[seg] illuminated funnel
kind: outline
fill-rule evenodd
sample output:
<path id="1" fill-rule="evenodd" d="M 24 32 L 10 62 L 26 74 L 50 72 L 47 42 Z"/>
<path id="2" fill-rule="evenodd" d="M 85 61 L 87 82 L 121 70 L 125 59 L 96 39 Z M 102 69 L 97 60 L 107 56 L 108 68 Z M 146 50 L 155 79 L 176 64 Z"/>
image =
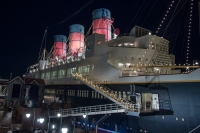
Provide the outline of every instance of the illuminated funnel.
<path id="1" fill-rule="evenodd" d="M 113 22 L 111 19 L 111 15 L 110 11 L 104 8 L 102 8 L 94 10 L 92 14 L 93 16 L 93 34 L 95 33 L 100 34 L 104 34 L 105 36 L 105 42 L 109 41 L 110 39 L 111 41 L 111 26 Z"/>
<path id="2" fill-rule="evenodd" d="M 67 39 L 66 41 L 66 36 L 62 35 L 55 35 L 54 38 L 54 48 L 53 55 L 54 59 L 57 58 L 57 57 L 62 59 L 66 57 L 66 43 Z"/>
<path id="3" fill-rule="evenodd" d="M 69 41 L 69 51 L 73 54 L 71 55 L 81 56 L 84 50 L 84 26 L 83 26 L 79 24 L 74 24 L 69 27 L 70 28 Z"/>

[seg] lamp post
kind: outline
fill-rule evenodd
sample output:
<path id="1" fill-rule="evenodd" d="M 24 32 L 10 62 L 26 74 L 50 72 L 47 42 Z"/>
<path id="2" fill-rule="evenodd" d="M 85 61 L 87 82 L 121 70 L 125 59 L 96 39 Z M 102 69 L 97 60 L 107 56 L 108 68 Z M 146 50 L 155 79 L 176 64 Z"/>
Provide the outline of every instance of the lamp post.
<path id="1" fill-rule="evenodd" d="M 74 119 L 72 116 L 68 116 L 71 120 L 72 121 L 73 129 L 73 133 L 74 133 L 75 129 L 76 120 L 75 116 Z"/>
<path id="2" fill-rule="evenodd" d="M 26 116 L 28 119 L 30 117 L 30 113 L 27 113 Z"/>
<path id="3" fill-rule="evenodd" d="M 32 132 L 34 132 L 35 120 L 35 107 L 33 110 L 33 119 L 32 128 Z M 30 113 L 27 113 L 26 116 L 28 119 L 30 117 Z"/>
<path id="4" fill-rule="evenodd" d="M 73 121 L 73 127 L 74 125 L 73 129 L 73 133 L 74 133 L 75 129 L 76 119 L 75 117 Z"/>
<path id="5" fill-rule="evenodd" d="M 33 110 L 33 123 L 32 132 L 34 132 L 35 120 L 35 107 Z"/>
<path id="6" fill-rule="evenodd" d="M 193 60 L 193 66 L 195 66 L 197 66 L 199 64 L 197 60 Z M 194 67 L 193 68 L 194 71 Z"/>
<path id="7" fill-rule="evenodd" d="M 62 123 L 62 108 L 60 106 L 59 112 L 61 112 L 56 115 L 59 117 L 60 117 L 60 133 L 62 131 L 62 127 L 61 129 Z M 64 131 L 65 131 L 65 130 L 64 129 Z M 67 131 L 68 131 L 68 130 L 67 129 Z"/>
<path id="8" fill-rule="evenodd" d="M 83 117 L 85 120 L 85 133 L 87 133 L 87 120 L 88 116 L 85 114 L 84 113 Z"/>
<path id="9" fill-rule="evenodd" d="M 33 119 L 32 132 L 34 132 L 35 122 L 35 107 L 33 110 Z M 39 118 L 37 121 L 41 123 L 45 122 L 44 121 L 44 118 Z M 30 117 L 30 113 L 27 113 L 26 116 L 28 119 Z"/>
<path id="10" fill-rule="evenodd" d="M 48 123 L 48 127 L 47 131 L 49 132 L 50 131 L 49 127 L 50 129 L 50 109 L 48 109 L 48 119 L 49 119 Z M 53 126 L 53 128 L 54 128 L 54 127 Z"/>

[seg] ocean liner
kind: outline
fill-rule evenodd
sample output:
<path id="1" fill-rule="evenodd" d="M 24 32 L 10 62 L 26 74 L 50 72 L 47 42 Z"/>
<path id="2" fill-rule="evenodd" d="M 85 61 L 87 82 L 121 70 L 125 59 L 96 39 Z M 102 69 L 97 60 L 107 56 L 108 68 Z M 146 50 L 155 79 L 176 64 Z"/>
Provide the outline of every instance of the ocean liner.
<path id="1" fill-rule="evenodd" d="M 70 103 L 71 107 L 67 109 L 51 110 L 49 113 L 49 122 L 48 127 L 50 131 L 53 125 L 59 128 L 64 124 L 64 120 L 68 118 L 72 119 L 76 119 L 74 126 L 84 126 L 85 130 L 95 130 L 101 133 L 109 133 L 113 132 L 126 133 L 186 133 L 194 129 L 194 132 L 200 132 L 200 129 L 195 129 L 200 123 L 200 89 L 200 70 L 198 65 L 189 66 L 189 64 L 183 65 L 175 65 L 175 55 L 169 53 L 169 40 L 152 34 L 150 30 L 137 26 L 133 27 L 129 34 L 119 35 L 119 29 L 115 29 L 113 25 L 114 20 L 111 16 L 111 12 L 107 9 L 101 8 L 93 11 L 93 20 L 92 25 L 86 35 L 84 31 L 84 26 L 78 24 L 74 24 L 69 27 L 69 37 L 62 35 L 56 35 L 54 38 L 54 44 L 49 54 L 44 50 L 40 60 L 35 64 L 29 67 L 25 78 L 39 79 L 43 79 L 46 85 L 44 91 L 42 102 L 49 105 L 54 102 Z M 73 129 L 73 124 L 68 127 L 71 133 Z M 87 119 L 86 120 L 81 116 L 85 115 Z M 93 34 L 89 35 L 91 29 Z M 186 72 L 182 72 L 183 68 Z"/>

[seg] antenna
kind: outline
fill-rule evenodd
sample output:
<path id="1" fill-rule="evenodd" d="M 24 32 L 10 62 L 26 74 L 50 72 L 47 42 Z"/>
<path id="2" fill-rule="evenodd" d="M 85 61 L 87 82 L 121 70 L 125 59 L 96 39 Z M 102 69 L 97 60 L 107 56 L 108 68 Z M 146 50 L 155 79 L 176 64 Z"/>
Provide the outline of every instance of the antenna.
<path id="1" fill-rule="evenodd" d="M 114 31 L 114 33 L 118 36 L 120 33 L 120 29 L 118 28 L 117 27 Z"/>
<path id="2" fill-rule="evenodd" d="M 199 35 L 200 33 L 200 2 L 199 0 L 198 5 L 199 17 Z"/>

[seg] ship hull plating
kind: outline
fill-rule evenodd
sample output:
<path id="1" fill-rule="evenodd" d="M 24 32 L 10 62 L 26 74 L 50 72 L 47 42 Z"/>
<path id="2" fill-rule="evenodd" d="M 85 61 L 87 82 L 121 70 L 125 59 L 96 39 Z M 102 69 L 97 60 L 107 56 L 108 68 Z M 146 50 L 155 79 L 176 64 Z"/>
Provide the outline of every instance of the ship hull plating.
<path id="1" fill-rule="evenodd" d="M 136 93 L 149 93 L 158 94 L 160 103 L 160 108 L 163 106 L 163 110 L 157 111 L 150 113 L 143 114 L 139 117 L 130 116 L 123 113 L 113 114 L 107 119 L 99 125 L 99 127 L 110 130 L 114 131 L 117 124 L 118 132 L 123 133 L 140 133 L 138 132 L 159 133 L 187 133 L 196 127 L 200 124 L 200 82 L 189 82 L 187 83 L 164 83 L 142 84 L 136 84 Z M 54 90 L 56 91 L 65 90 L 64 93 L 66 101 L 71 103 L 72 108 L 75 107 L 86 106 L 111 103 L 111 101 L 100 96 L 93 96 L 93 90 L 85 85 L 58 85 L 54 86 L 50 85 L 46 87 L 46 90 Z M 127 92 L 131 89 L 129 84 L 104 84 L 109 88 L 119 92 L 120 90 L 123 94 L 123 91 Z M 89 116 L 88 123 L 92 125 L 92 119 L 98 120 L 100 117 L 100 115 L 95 115 L 93 116 Z M 170 101 L 166 106 L 161 104 L 162 100 Z M 86 93 L 88 90 L 88 94 L 79 94 L 80 91 Z M 82 117 L 78 118 L 80 122 L 84 121 Z M 193 132 L 196 133 L 200 132 L 200 128 Z M 73 95 L 72 94 L 71 90 L 74 90 Z M 47 92 L 45 95 L 49 95 Z"/>

